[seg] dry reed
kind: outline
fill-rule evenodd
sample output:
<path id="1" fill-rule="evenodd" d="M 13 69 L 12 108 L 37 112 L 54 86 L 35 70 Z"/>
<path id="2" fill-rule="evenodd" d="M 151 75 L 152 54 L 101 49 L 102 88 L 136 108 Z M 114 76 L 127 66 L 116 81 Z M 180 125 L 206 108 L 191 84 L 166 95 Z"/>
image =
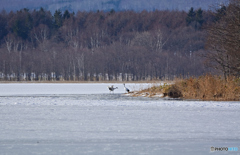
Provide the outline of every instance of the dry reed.
<path id="1" fill-rule="evenodd" d="M 161 86 L 154 86 L 151 88 L 144 90 L 143 90 L 139 93 L 147 92 L 152 96 L 156 94 L 162 93 L 164 97 L 165 96 L 168 96 L 174 98 L 194 99 L 201 100 L 205 100 L 226 101 L 239 101 L 240 99 L 240 79 L 232 76 L 229 76 L 226 80 L 221 77 L 222 76 L 217 76 L 209 74 L 196 78 L 182 79 L 176 79 L 174 84 L 170 85 L 165 84 Z"/>
<path id="2" fill-rule="evenodd" d="M 232 76 L 227 77 L 226 81 L 225 79 L 224 79 L 220 76 L 216 76 L 208 74 L 207 75 L 198 77 L 198 78 L 181 79 L 177 80 L 175 84 L 174 84 L 181 93 L 183 98 L 188 99 L 213 100 L 220 101 L 236 101 L 240 99 L 240 79 Z"/>

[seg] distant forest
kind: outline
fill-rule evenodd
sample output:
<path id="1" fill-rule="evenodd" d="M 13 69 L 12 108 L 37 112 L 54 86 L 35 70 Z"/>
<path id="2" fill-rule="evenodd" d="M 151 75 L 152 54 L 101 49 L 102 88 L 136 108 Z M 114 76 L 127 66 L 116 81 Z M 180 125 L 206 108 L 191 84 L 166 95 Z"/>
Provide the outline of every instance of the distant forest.
<path id="1" fill-rule="evenodd" d="M 144 11 L 140 12 L 128 11 L 116 12 L 112 10 L 108 12 L 99 11 L 95 12 L 82 12 L 72 13 L 67 10 L 63 12 L 56 10 L 54 14 L 42 8 L 41 9 L 32 11 L 25 9 L 15 12 L 8 12 L 2 11 L 0 14 L 0 80 L 71 80 L 75 81 L 80 80 L 98 81 L 109 80 L 128 81 L 162 79 L 160 80 L 172 79 L 179 76 L 199 76 L 206 72 L 203 63 L 204 59 L 199 56 L 204 50 L 206 35 L 204 28 L 205 23 L 210 22 L 214 20 L 210 12 L 191 8 L 189 12 L 179 11 Z"/>
<path id="2" fill-rule="evenodd" d="M 26 8 L 32 10 L 36 9 L 37 11 L 41 6 L 46 10 L 50 11 L 54 14 L 54 11 L 59 9 L 64 12 L 66 10 L 71 12 L 84 11 L 98 11 L 96 10 L 110 11 L 112 8 L 116 11 L 120 11 L 133 10 L 139 12 L 145 10 L 149 11 L 158 10 L 173 10 L 188 11 L 192 7 L 197 8 L 201 8 L 204 10 L 208 10 L 210 6 L 215 5 L 219 5 L 226 2 L 228 0 L 0 0 L 0 9 L 5 9 L 7 12 L 21 10 L 19 9 Z"/>

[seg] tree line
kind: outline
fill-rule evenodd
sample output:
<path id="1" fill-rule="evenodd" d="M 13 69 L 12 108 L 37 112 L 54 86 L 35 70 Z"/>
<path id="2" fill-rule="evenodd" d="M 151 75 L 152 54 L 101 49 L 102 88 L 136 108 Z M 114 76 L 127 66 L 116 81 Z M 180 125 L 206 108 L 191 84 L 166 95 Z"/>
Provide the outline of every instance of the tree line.
<path id="1" fill-rule="evenodd" d="M 106 80 L 133 80 L 172 79 L 178 76 L 198 76 L 208 71 L 202 64 L 204 59 L 198 56 L 201 52 L 205 51 L 206 31 L 202 26 L 211 21 L 215 21 L 211 12 L 191 9 L 188 13 L 183 11 L 144 11 L 140 12 L 128 11 L 116 12 L 112 10 L 108 12 L 99 11 L 93 12 L 73 12 L 56 10 L 54 14 L 42 8 L 41 9 L 32 11 L 25 9 L 15 12 L 10 12 L 2 11 L 0 14 L 0 80 Z"/>
<path id="2" fill-rule="evenodd" d="M 162 1 L 156 0 L 133 0 L 129 1 L 123 0 L 96 0 L 92 1 L 86 0 L 34 0 L 36 1 L 30 0 L 23 0 L 19 1 L 15 0 L 1 0 L 0 3 L 1 8 L 0 9 L 4 8 L 8 11 L 15 11 L 19 10 L 23 8 L 28 8 L 32 10 L 35 9 L 39 9 L 40 7 L 41 6 L 50 11 L 53 13 L 56 9 L 60 9 L 63 11 L 68 10 L 72 12 L 73 11 L 77 12 L 78 10 L 87 11 L 95 11 L 100 10 L 109 11 L 113 9 L 117 11 L 132 10 L 139 12 L 139 11 L 146 10 L 150 11 L 158 9 L 159 10 L 183 10 L 188 11 L 188 10 L 191 6 L 195 8 L 201 7 L 203 10 L 207 10 L 210 5 L 226 1 L 224 0 L 203 0 L 199 1 L 193 0 L 160 0 Z"/>
<path id="3" fill-rule="evenodd" d="M 240 76 L 240 0 L 230 0 L 228 5 L 223 5 L 219 8 L 218 8 L 213 12 L 213 16 L 215 17 L 213 22 L 209 23 L 206 28 L 208 35 L 206 41 L 207 52 L 202 55 L 206 58 L 206 64 L 211 67 L 216 69 L 224 75 L 225 79 L 230 75 L 238 77 Z"/>

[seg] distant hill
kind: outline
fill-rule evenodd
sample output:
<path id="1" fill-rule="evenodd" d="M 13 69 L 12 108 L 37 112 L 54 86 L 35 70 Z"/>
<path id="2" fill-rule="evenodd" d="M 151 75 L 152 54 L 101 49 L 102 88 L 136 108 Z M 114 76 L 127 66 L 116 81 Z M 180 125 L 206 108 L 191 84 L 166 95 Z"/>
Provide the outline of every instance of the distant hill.
<path id="1" fill-rule="evenodd" d="M 150 11 L 158 9 L 159 10 L 181 10 L 188 11 L 192 7 L 197 8 L 201 8 L 204 10 L 210 9 L 208 8 L 213 5 L 217 5 L 222 3 L 227 0 L 0 0 L 0 9 L 4 9 L 7 11 L 14 11 L 19 10 L 23 8 L 27 8 L 31 10 L 35 9 L 39 9 L 41 7 L 52 12 L 58 9 L 62 10 L 66 10 L 77 12 L 78 10 L 83 11 L 94 11 L 101 10 L 108 11 L 112 9 L 116 11 L 129 10 L 140 11 L 145 10 Z"/>

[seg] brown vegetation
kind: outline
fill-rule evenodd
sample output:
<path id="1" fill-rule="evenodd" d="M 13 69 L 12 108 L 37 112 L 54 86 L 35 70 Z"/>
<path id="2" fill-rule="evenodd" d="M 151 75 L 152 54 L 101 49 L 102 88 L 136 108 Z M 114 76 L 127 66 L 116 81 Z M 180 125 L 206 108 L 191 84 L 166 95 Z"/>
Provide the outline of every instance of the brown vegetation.
<path id="1" fill-rule="evenodd" d="M 239 101 L 240 99 L 240 79 L 238 78 L 228 76 L 226 80 L 223 78 L 219 76 L 209 75 L 204 75 L 206 76 L 201 76 L 197 78 L 181 79 L 177 79 L 174 84 L 170 85 L 165 84 L 161 86 L 155 86 L 151 88 L 138 92 L 138 94 L 146 93 L 146 92 L 150 94 L 149 96 L 153 96 L 157 94 L 164 94 L 163 97 L 168 96 L 173 98 L 194 99 L 205 100 L 226 101 Z"/>
<path id="2" fill-rule="evenodd" d="M 204 55 L 207 59 L 206 64 L 211 67 L 223 73 L 226 80 L 228 75 L 240 76 L 240 51 L 239 53 L 240 45 L 240 35 L 239 31 L 240 27 L 240 0 L 230 0 L 230 1 L 228 6 L 222 6 L 219 10 L 219 6 L 214 14 L 216 21 L 210 23 L 206 26 L 207 34 L 207 38 L 206 47 L 208 51 Z"/>

